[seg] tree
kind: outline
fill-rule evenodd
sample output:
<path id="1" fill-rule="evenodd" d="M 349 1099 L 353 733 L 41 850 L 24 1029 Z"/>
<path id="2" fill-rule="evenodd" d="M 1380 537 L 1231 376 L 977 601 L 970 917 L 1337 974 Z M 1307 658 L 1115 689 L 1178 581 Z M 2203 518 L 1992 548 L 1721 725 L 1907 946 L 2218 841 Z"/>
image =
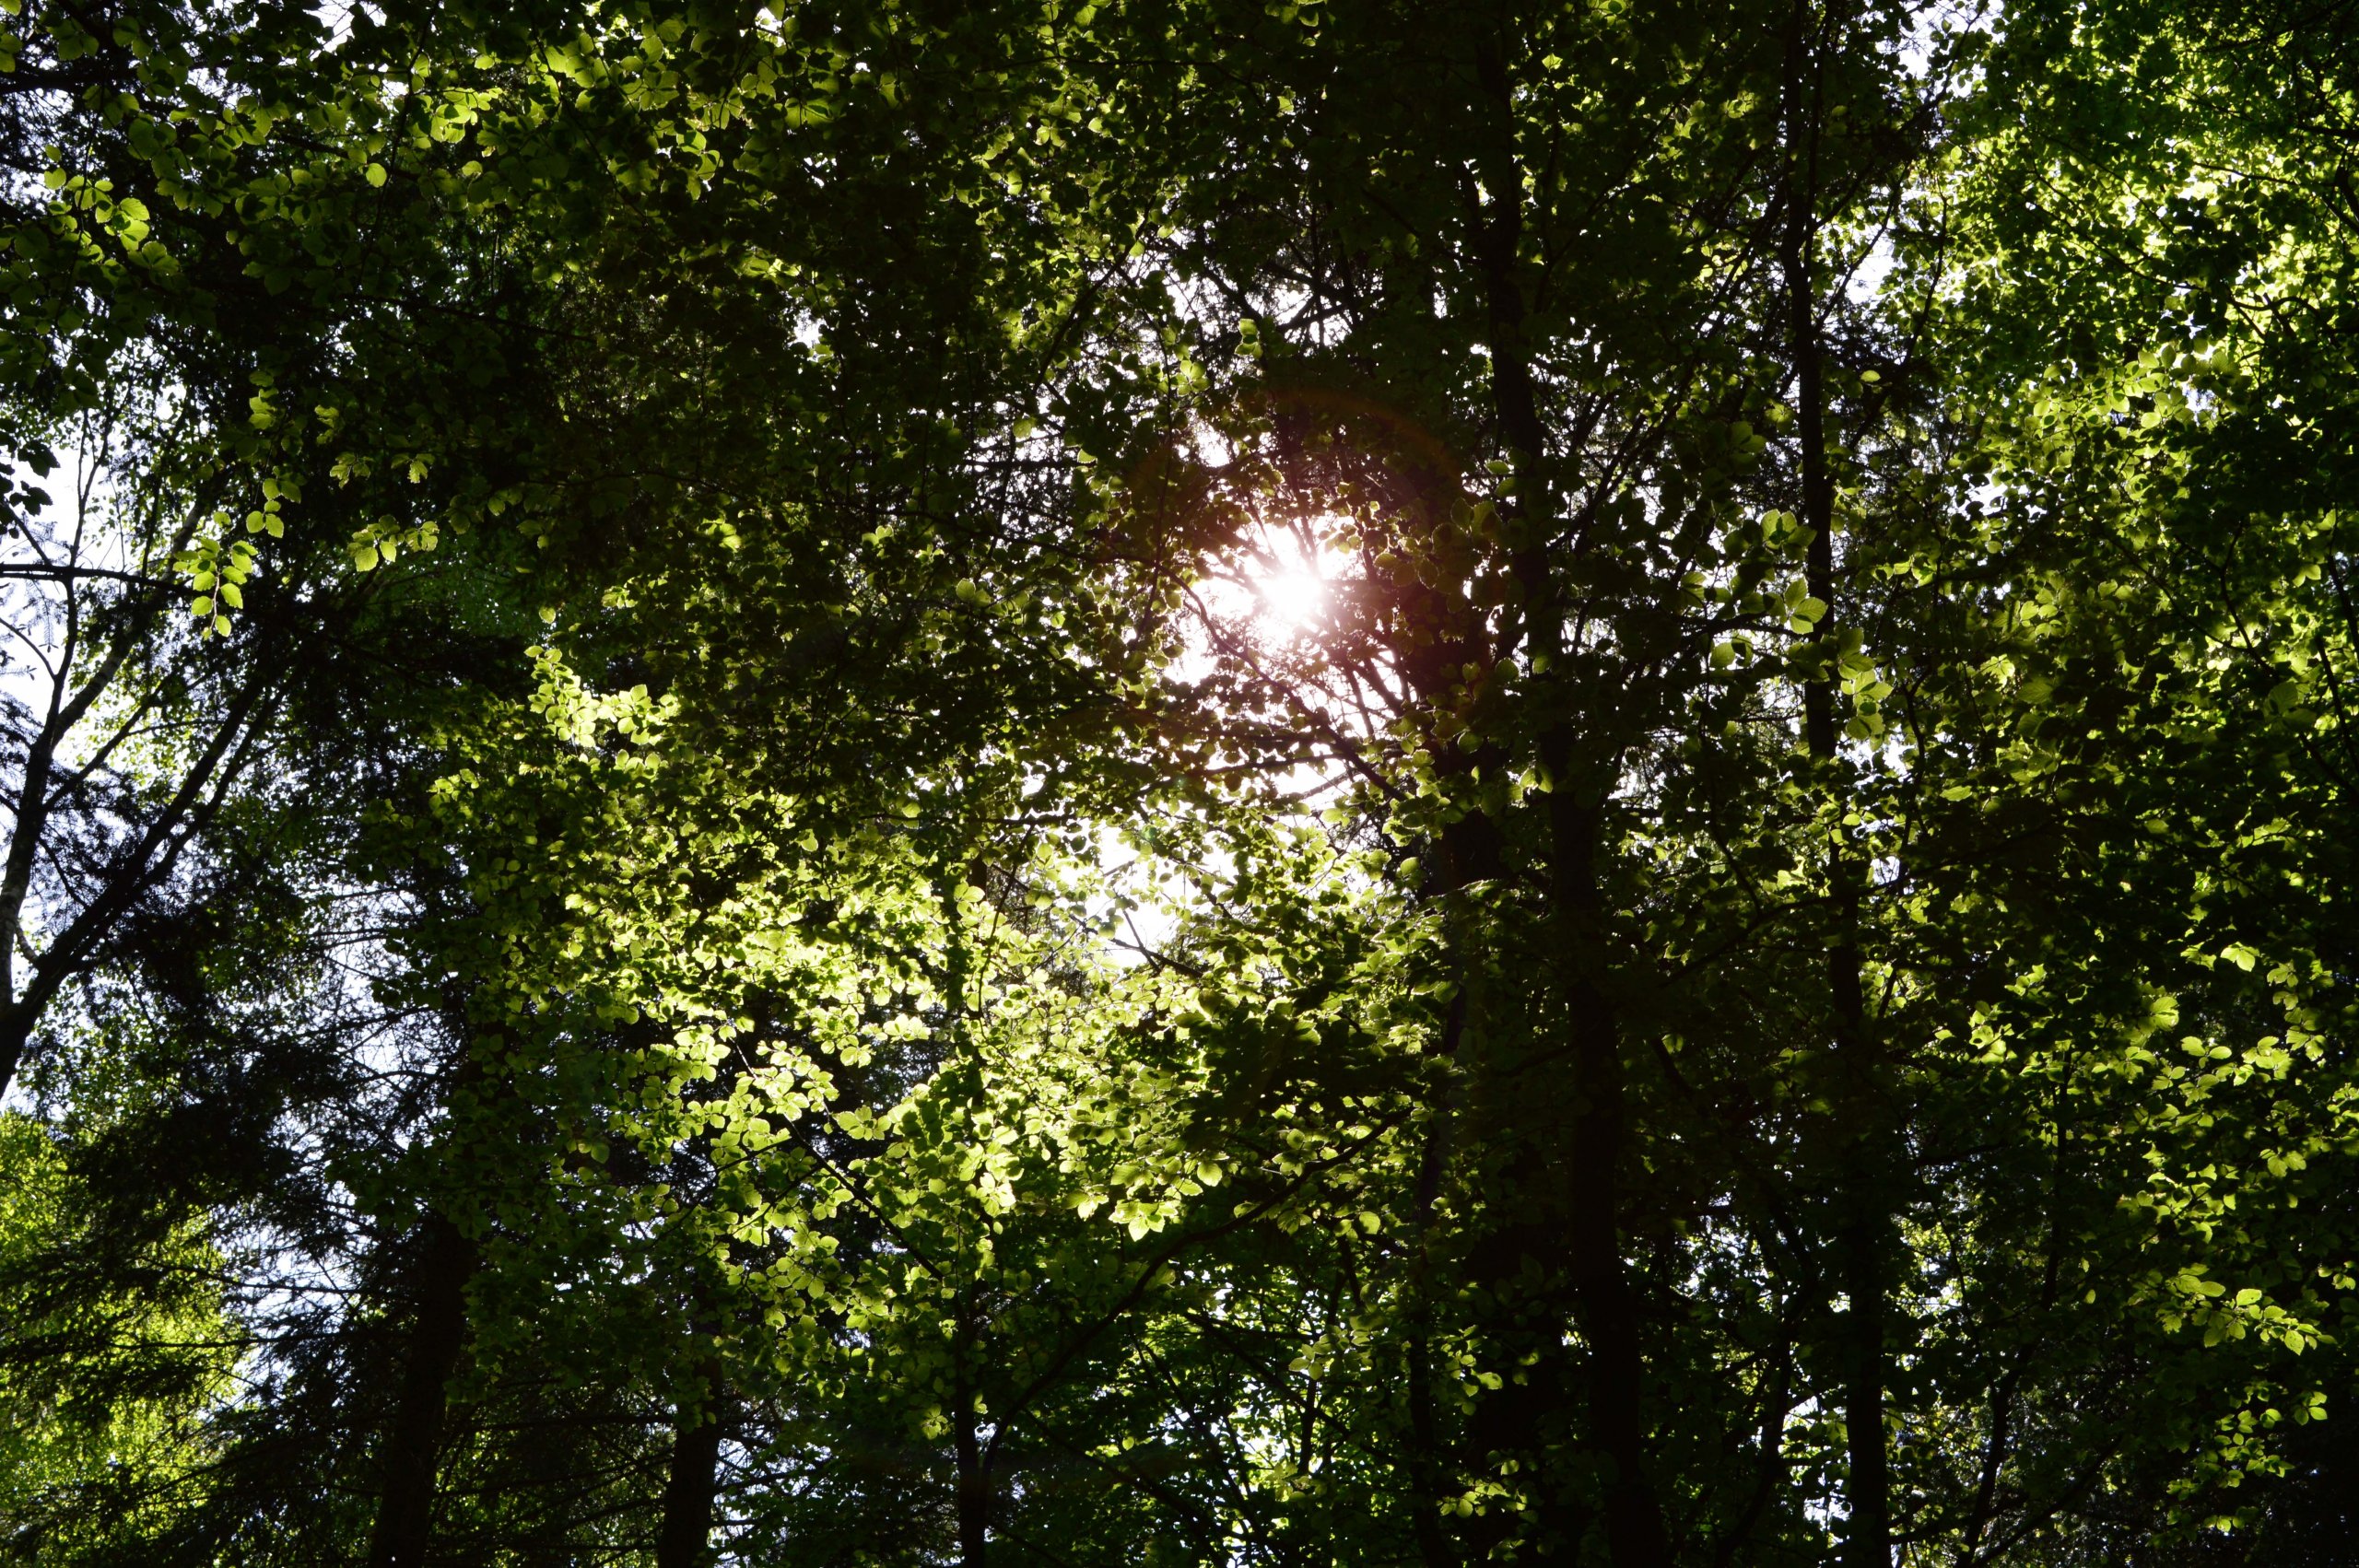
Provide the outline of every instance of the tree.
<path id="1" fill-rule="evenodd" d="M 30 565 L 110 695 L 25 710 L 8 907 L 58 919 L 26 1085 L 65 1178 L 8 1234 L 73 1236 L 90 1264 L 0 1241 L 0 1286 L 102 1318 L 156 1258 L 208 1259 L 240 1381 L 124 1393 L 108 1352 L 21 1349 L 27 1381 L 140 1432 L 204 1413 L 145 1510 L 45 1547 L 60 1558 L 711 1562 L 2210 1562 L 2316 1534 L 2350 1281 L 2341 754 L 2351 211 L 2313 150 L 2349 129 L 2350 63 L 2315 33 L 2175 3 L 1985 14 L 1845 5 L 939 6 L 411 8 L 41 10 L 20 28 L 13 235 L 9 427 L 28 462 L 117 431 L 91 514 L 136 568 Z M 98 718 L 195 740 L 77 751 Z M 64 539 L 53 503 L 20 498 L 28 542 Z"/>

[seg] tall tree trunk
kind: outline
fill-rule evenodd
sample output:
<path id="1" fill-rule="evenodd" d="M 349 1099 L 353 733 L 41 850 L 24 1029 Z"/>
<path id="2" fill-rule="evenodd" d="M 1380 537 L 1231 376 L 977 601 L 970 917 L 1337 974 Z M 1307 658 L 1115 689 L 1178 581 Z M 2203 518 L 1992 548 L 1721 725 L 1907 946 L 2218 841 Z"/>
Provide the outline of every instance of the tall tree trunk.
<path id="1" fill-rule="evenodd" d="M 673 1444 L 657 1541 L 656 1568 L 706 1568 L 712 1560 L 710 1539 L 716 1509 L 719 1458 L 727 1422 L 726 1395 L 717 1370 L 709 1375 L 704 1398 L 698 1405 L 675 1411 Z"/>
<path id="2" fill-rule="evenodd" d="M 1884 1267 L 1884 1216 L 1867 1211 L 1872 1203 L 1865 1192 L 1873 1180 L 1863 1159 L 1846 1162 L 1847 1205 L 1854 1210 L 1838 1240 L 1848 1301 L 1844 1328 L 1847 1349 L 1845 1414 L 1848 1445 L 1848 1505 L 1844 1561 L 1847 1568 L 1891 1568 L 1892 1550 L 1885 1402 L 1889 1361 L 1887 1317 L 1889 1284 Z"/>
<path id="3" fill-rule="evenodd" d="M 1441 1510 L 1449 1472 L 1433 1387 L 1431 1321 L 1434 1284 L 1432 1270 L 1436 1224 L 1442 1183 L 1449 1159 L 1455 1094 L 1437 1110 L 1421 1152 L 1415 1215 L 1414 1260 L 1411 1282 L 1413 1322 L 1405 1348 L 1409 1444 L 1407 1469 L 1412 1498 L 1414 1533 L 1423 1568 L 1457 1568 L 1458 1555 L 1443 1525 Z M 1438 1054 L 1454 1061 L 1463 1037 L 1469 1002 L 1462 973 L 1458 994 L 1453 998 Z M 1446 852 L 1444 875 L 1461 886 L 1459 856 Z M 1473 820 L 1470 817 L 1444 831 L 1445 842 Z"/>
<path id="4" fill-rule="evenodd" d="M 1442 1463 L 1441 1442 L 1433 1387 L 1432 1348 L 1420 1305 L 1421 1319 L 1413 1330 L 1406 1345 L 1406 1391 L 1410 1426 L 1409 1473 L 1414 1535 L 1423 1568 L 1457 1568 L 1458 1558 L 1441 1521 L 1445 1470 Z"/>
<path id="5" fill-rule="evenodd" d="M 1594 804 L 1584 804 L 1574 724 L 1561 721 L 1541 739 L 1541 756 L 1552 778 L 1549 891 L 1557 931 L 1556 989 L 1569 1047 L 1573 1104 L 1562 1131 L 1566 1199 L 1562 1259 L 1587 1354 L 1589 1436 L 1611 1464 L 1604 1499 L 1606 1534 L 1616 1568 L 1667 1568 L 1671 1556 L 1662 1510 L 1649 1480 L 1639 1309 L 1622 1255 L 1619 1177 L 1626 1128 L 1619 1021 L 1596 971 L 1602 907 L 1595 863 L 1602 820 Z M 1514 562 L 1530 616 L 1528 653 L 1558 658 L 1565 608 L 1544 549 L 1557 527 L 1545 432 L 1525 339 L 1526 304 L 1520 277 L 1525 181 L 1513 137 L 1514 96 L 1504 36 L 1487 35 L 1477 41 L 1474 64 L 1496 123 L 1482 157 L 1486 200 L 1473 216 L 1486 291 L 1493 403 L 1516 479 L 1516 506 L 1531 544 Z M 1579 1552 L 1576 1539 L 1556 1548 L 1567 1562 Z"/>
<path id="6" fill-rule="evenodd" d="M 1829 928 L 1825 956 L 1831 1040 L 1838 1079 L 1836 1262 L 1847 1303 L 1839 1328 L 1848 1456 L 1845 1568 L 1891 1568 L 1892 1548 L 1885 1406 L 1889 1375 L 1884 1179 L 1878 1162 L 1876 1065 L 1865 1012 L 1859 937 L 1860 868 L 1838 841 L 1827 851 Z M 1826 606 L 1814 634 L 1824 642 L 1838 625 L 1834 550 L 1834 483 L 1827 464 L 1824 370 L 1813 265 L 1823 101 L 1807 0 L 1794 0 L 1789 17 L 1783 90 L 1785 225 L 1781 247 L 1801 451 L 1801 521 L 1811 530 L 1807 568 L 1809 592 Z M 1835 672 L 1831 661 L 1804 685 L 1804 739 L 1825 790 L 1842 790 Z"/>
<path id="7" fill-rule="evenodd" d="M 451 1380 L 464 1345 L 466 1331 L 465 1289 L 478 1264 L 475 1246 L 441 1215 L 428 1216 L 415 1277 L 413 1320 L 396 1408 L 387 1429 L 378 1508 L 368 1555 L 369 1568 L 416 1568 L 424 1562 L 430 1539 L 438 1468 Z"/>
<path id="8" fill-rule="evenodd" d="M 1589 1420 L 1592 1438 L 1612 1462 L 1604 1499 L 1606 1533 L 1616 1568 L 1667 1568 L 1671 1555 L 1661 1505 L 1649 1480 L 1639 1311 L 1622 1253 L 1618 1184 L 1626 1128 L 1619 1020 L 1593 971 L 1596 929 L 1602 911 L 1594 868 L 1600 813 L 1582 802 L 1564 774 L 1552 802 L 1552 895 L 1566 937 L 1558 959 L 1577 1098 L 1569 1129 L 1568 1169 L 1571 1200 L 1565 1245 L 1576 1315 L 1590 1352 Z"/>
<path id="9" fill-rule="evenodd" d="M 957 1469 L 956 1501 L 961 1568 L 984 1568 L 987 1549 L 990 1503 L 990 1486 L 987 1464 L 979 1437 L 978 1425 L 973 1410 L 973 1391 L 961 1379 L 954 1394 L 958 1405 L 953 1419 Z"/>

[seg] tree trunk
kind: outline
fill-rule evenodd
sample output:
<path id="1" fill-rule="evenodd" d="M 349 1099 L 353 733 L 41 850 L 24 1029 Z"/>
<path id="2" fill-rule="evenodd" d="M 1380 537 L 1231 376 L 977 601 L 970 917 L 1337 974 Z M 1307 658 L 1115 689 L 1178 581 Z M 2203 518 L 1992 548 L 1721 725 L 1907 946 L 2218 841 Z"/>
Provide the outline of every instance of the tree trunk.
<path id="1" fill-rule="evenodd" d="M 717 1372 L 710 1378 L 704 1400 L 698 1408 L 675 1410 L 673 1445 L 656 1549 L 656 1568 L 706 1568 L 711 1561 L 710 1539 L 716 1505 L 720 1450 L 725 1431 L 725 1394 Z"/>
<path id="2" fill-rule="evenodd" d="M 1458 1568 L 1458 1554 L 1442 1523 L 1449 1471 L 1435 1398 L 1430 1329 L 1434 1284 L 1432 1274 L 1434 1235 L 1443 1177 L 1449 1160 L 1449 1119 L 1456 1107 L 1446 1100 L 1428 1129 L 1421 1155 L 1415 1217 L 1415 1258 L 1411 1283 L 1414 1320 L 1406 1345 L 1406 1394 L 1409 1421 L 1408 1465 L 1414 1537 L 1423 1568 Z M 1462 1038 L 1469 1002 L 1461 976 L 1461 989 L 1451 1003 L 1439 1054 L 1454 1060 Z"/>
<path id="3" fill-rule="evenodd" d="M 1838 1328 L 1848 1449 L 1845 1568 L 1892 1568 L 1885 1398 L 1889 1375 L 1884 1178 L 1877 1161 L 1875 1062 L 1866 1018 L 1859 947 L 1860 870 L 1838 842 L 1828 848 L 1829 932 L 1825 954 L 1831 1041 L 1838 1078 L 1836 1261 L 1848 1304 Z M 1824 375 L 1813 266 L 1822 86 L 1810 33 L 1807 0 L 1794 0 L 1789 17 L 1783 89 L 1785 222 L 1780 259 L 1787 296 L 1801 461 L 1801 520 L 1809 530 L 1808 591 L 1826 606 L 1814 634 L 1823 641 L 1836 631 L 1837 591 L 1833 550 L 1834 484 L 1827 464 Z M 1827 790 L 1841 789 L 1835 676 L 1831 664 L 1803 685 L 1805 743 Z"/>
<path id="4" fill-rule="evenodd" d="M 1619 1022 L 1593 968 L 1601 910 L 1596 869 L 1599 813 L 1580 801 L 1584 770 L 1576 766 L 1574 724 L 1560 721 L 1541 740 L 1541 756 L 1554 781 L 1549 858 L 1551 913 L 1558 931 L 1555 982 L 1569 1047 L 1573 1104 L 1564 1132 L 1566 1220 L 1562 1254 L 1575 1316 L 1587 1347 L 1589 1437 L 1610 1461 L 1604 1502 L 1606 1532 L 1615 1568 L 1668 1568 L 1668 1531 L 1649 1478 L 1639 1312 L 1621 1253 L 1618 1177 L 1626 1129 Z M 1526 303 L 1519 275 L 1524 181 L 1511 131 L 1514 94 L 1502 40 L 1485 37 L 1476 46 L 1476 71 L 1498 120 L 1496 135 L 1483 156 L 1489 199 L 1474 216 L 1487 297 L 1493 403 L 1514 471 L 1516 504 L 1530 542 L 1513 565 L 1525 591 L 1531 654 L 1558 657 L 1564 607 L 1543 545 L 1558 526 L 1545 455 L 1548 445 L 1525 341 Z M 1567 1539 L 1557 1548 L 1567 1562 L 1578 1554 L 1578 1539 Z"/>
<path id="5" fill-rule="evenodd" d="M 1849 1463 L 1846 1500 L 1849 1511 L 1845 1539 L 1844 1568 L 1891 1568 L 1892 1558 L 1885 1402 L 1888 1354 L 1885 1313 L 1888 1286 L 1882 1270 L 1878 1217 L 1860 1216 L 1846 1231 L 1841 1243 L 1848 1306 L 1844 1326 L 1848 1354 L 1845 1408 Z"/>
<path id="6" fill-rule="evenodd" d="M 1406 1347 L 1407 1396 L 1411 1449 L 1408 1467 L 1411 1484 L 1414 1534 L 1423 1568 L 1457 1568 L 1457 1555 L 1443 1527 L 1440 1513 L 1444 1485 L 1440 1438 L 1432 1383 L 1431 1346 L 1423 1323 L 1410 1335 Z"/>
<path id="7" fill-rule="evenodd" d="M 28 756 L 6 869 L 0 872 L 0 1094 L 5 1093 L 22 1065 L 23 1054 L 50 1003 L 67 982 L 83 971 L 105 938 L 147 892 L 167 878 L 193 834 L 209 822 L 226 786 L 216 781 L 240 773 L 252 755 L 254 736 L 246 724 L 264 696 L 265 683 L 258 678 L 241 694 L 200 755 L 186 770 L 173 796 L 130 846 L 113 853 L 97 892 L 39 956 L 30 959 L 22 994 L 15 992 L 13 959 L 23 940 L 22 910 L 40 839 L 50 812 L 47 797 L 55 745 L 100 685 L 97 679 Z M 111 678 L 119 652 L 102 673 Z"/>
<path id="8" fill-rule="evenodd" d="M 466 1333 L 465 1288 L 478 1263 L 474 1246 L 444 1218 L 428 1215 L 416 1276 L 415 1312 L 399 1398 L 386 1434 L 379 1504 L 368 1557 L 370 1568 L 416 1568 L 424 1562 L 430 1539 L 438 1466 L 451 1379 L 464 1348 Z"/>
<path id="9" fill-rule="evenodd" d="M 1637 1304 L 1620 1249 L 1618 1178 L 1626 1130 L 1618 1018 L 1590 970 L 1589 954 L 1600 911 L 1594 863 L 1599 813 L 1582 803 L 1562 772 L 1552 807 L 1552 895 L 1567 937 L 1559 958 L 1577 1100 L 1569 1129 L 1568 1174 L 1571 1198 L 1566 1243 L 1575 1312 L 1589 1352 L 1589 1416 L 1592 1439 L 1612 1462 L 1604 1497 L 1606 1532 L 1615 1568 L 1667 1568 L 1671 1556 L 1661 1510 L 1648 1476 L 1643 1357 Z"/>
<path id="10" fill-rule="evenodd" d="M 984 1568 L 988 1536 L 990 1492 L 988 1471 L 979 1438 L 973 1406 L 973 1392 L 961 1381 L 955 1394 L 958 1403 L 954 1418 L 957 1468 L 957 1502 L 959 1549 L 961 1568 Z"/>

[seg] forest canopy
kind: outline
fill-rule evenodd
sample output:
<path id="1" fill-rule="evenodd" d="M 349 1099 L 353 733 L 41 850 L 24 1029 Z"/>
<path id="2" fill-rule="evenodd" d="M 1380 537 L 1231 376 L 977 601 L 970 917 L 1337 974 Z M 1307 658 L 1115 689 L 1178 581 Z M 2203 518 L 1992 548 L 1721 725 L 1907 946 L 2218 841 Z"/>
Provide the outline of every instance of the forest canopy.
<path id="1" fill-rule="evenodd" d="M 2359 13 L 2348 0 L 0 0 L 0 1561 L 60 1567 L 1562 1565 L 2221 1568 L 2359 1562 Z"/>

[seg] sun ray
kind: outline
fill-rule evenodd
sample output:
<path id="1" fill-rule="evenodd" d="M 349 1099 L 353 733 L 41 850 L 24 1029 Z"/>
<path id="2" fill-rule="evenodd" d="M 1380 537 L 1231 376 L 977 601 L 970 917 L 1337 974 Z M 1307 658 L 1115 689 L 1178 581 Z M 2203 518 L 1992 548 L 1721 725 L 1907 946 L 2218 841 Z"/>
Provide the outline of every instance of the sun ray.
<path id="1" fill-rule="evenodd" d="M 1318 519 L 1304 528 L 1265 527 L 1245 561 L 1245 580 L 1253 596 L 1255 616 L 1268 634 L 1288 638 L 1311 635 L 1324 623 L 1330 609 L 1332 586 L 1346 564 L 1341 554 L 1331 547 Z"/>

